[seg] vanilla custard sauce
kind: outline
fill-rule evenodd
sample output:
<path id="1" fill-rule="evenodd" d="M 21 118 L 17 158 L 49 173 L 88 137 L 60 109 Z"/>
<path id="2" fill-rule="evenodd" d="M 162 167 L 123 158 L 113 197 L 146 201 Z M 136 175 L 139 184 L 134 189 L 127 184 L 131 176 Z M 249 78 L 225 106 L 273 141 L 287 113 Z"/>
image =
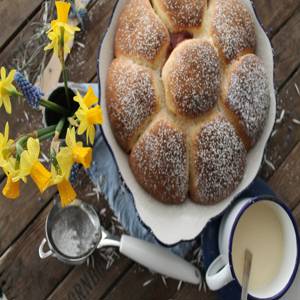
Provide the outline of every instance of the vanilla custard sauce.
<path id="1" fill-rule="evenodd" d="M 249 249 L 253 256 L 249 285 L 249 291 L 253 292 L 265 287 L 276 277 L 282 264 L 284 243 L 282 224 L 276 210 L 265 201 L 261 201 L 252 205 L 244 212 L 239 221 L 234 234 L 232 252 L 233 267 L 239 282 L 241 283 L 244 263 L 244 257 L 245 249 Z"/>

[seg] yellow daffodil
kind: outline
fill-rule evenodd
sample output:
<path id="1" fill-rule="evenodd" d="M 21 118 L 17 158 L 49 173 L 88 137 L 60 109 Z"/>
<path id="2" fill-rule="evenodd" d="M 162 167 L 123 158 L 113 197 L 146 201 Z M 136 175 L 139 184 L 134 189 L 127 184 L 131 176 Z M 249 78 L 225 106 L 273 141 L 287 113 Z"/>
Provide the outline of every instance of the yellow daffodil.
<path id="1" fill-rule="evenodd" d="M 51 42 L 46 46 L 44 50 L 48 50 L 53 49 L 55 54 L 59 56 L 60 54 L 60 48 L 63 43 L 63 53 L 69 53 L 70 51 L 69 45 L 70 41 L 74 39 L 74 35 L 76 31 L 80 31 L 79 27 L 68 25 L 68 17 L 71 4 L 66 2 L 60 1 L 56 1 L 55 3 L 57 11 L 57 19 L 52 21 L 50 30 L 47 33 L 48 37 Z"/>
<path id="2" fill-rule="evenodd" d="M 14 95 L 18 95 L 18 93 L 15 87 L 12 83 L 14 79 L 15 74 L 16 70 L 11 70 L 8 75 L 7 77 L 7 73 L 5 67 L 1 67 L 1 71 L 0 90 L 0 106 L 1 108 L 3 104 L 5 109 L 8 114 L 11 114 L 12 108 L 11 110 L 11 105 L 10 96 Z"/>
<path id="3" fill-rule="evenodd" d="M 57 155 L 59 159 L 65 163 L 67 162 L 72 164 L 75 162 L 83 165 L 85 169 L 86 168 L 89 168 L 92 160 L 92 148 L 90 147 L 83 147 L 83 146 L 82 142 L 77 142 L 76 139 L 75 129 L 74 127 L 70 128 L 67 130 L 66 139 L 66 143 L 67 147 L 62 147 L 61 150 L 58 155 Z"/>
<path id="4" fill-rule="evenodd" d="M 15 182 L 13 181 L 13 177 L 10 175 L 8 175 L 7 178 L 6 183 L 2 191 L 2 193 L 6 198 L 11 199 L 15 199 L 19 197 L 20 195 L 20 183 L 19 181 Z"/>
<path id="5" fill-rule="evenodd" d="M 5 134 L 0 133 L 0 167 L 3 167 L 7 162 L 7 161 L 11 154 L 11 147 L 14 143 L 15 142 L 11 139 L 9 139 L 9 125 L 7 121 L 6 123 L 4 133 Z"/>
<path id="6" fill-rule="evenodd" d="M 51 166 L 52 180 L 51 184 L 53 185 L 57 185 L 57 189 L 58 189 L 61 201 L 62 207 L 63 207 L 71 203 L 75 200 L 76 196 L 76 193 L 71 184 L 69 180 L 72 164 L 70 166 L 69 162 L 66 162 L 63 157 L 59 155 L 61 151 L 57 154 L 56 161 L 57 159 L 57 166 Z"/>
<path id="7" fill-rule="evenodd" d="M 90 107 L 98 103 L 98 99 L 94 92 L 93 88 L 90 86 L 89 85 L 87 92 L 83 98 L 78 91 L 77 94 L 74 98 L 74 101 L 78 102 L 80 106 L 82 106 L 84 105 L 89 108 Z"/>
<path id="8" fill-rule="evenodd" d="M 23 151 L 20 158 L 20 169 L 19 174 L 12 180 L 16 181 L 20 179 L 24 179 L 26 176 L 30 175 L 33 180 L 39 189 L 41 193 L 45 191 L 49 185 L 51 180 L 51 173 L 43 166 L 39 160 L 40 148 L 39 139 L 29 138 L 27 142 L 27 150 Z"/>
<path id="9" fill-rule="evenodd" d="M 17 176 L 18 170 L 15 169 L 16 163 L 16 159 L 12 157 L 10 157 L 7 161 L 7 162 L 3 167 L 3 169 L 7 177 L 6 183 L 2 191 L 2 193 L 6 198 L 11 199 L 15 199 L 19 197 L 20 195 L 20 185 L 19 181 L 13 181 L 13 177 Z"/>
<path id="10" fill-rule="evenodd" d="M 86 131 L 87 140 L 92 144 L 94 143 L 95 135 L 95 129 L 94 125 L 101 125 L 103 122 L 103 118 L 102 111 L 100 105 L 96 105 L 98 100 L 91 87 L 89 87 L 88 91 L 83 98 L 79 93 L 74 97 L 74 101 L 79 102 L 79 108 L 75 114 L 80 123 L 77 133 L 81 135 Z"/>

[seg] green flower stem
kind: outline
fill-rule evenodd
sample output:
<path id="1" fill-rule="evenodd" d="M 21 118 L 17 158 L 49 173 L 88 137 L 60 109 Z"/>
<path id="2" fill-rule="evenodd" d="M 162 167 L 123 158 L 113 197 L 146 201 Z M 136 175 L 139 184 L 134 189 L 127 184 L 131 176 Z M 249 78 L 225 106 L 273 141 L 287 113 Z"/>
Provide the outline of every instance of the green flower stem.
<path id="1" fill-rule="evenodd" d="M 70 97 L 69 98 L 68 81 L 67 71 L 66 69 L 64 55 L 64 29 L 65 28 L 61 27 L 61 31 L 60 48 L 60 62 L 61 60 L 63 78 L 65 91 L 66 97 L 67 105 L 69 109 L 71 108 Z"/>
<path id="2" fill-rule="evenodd" d="M 38 129 L 36 132 L 36 137 L 40 139 L 43 136 L 48 134 L 49 133 L 54 133 L 57 125 L 53 125 L 49 126 L 45 128 Z"/>
<path id="3" fill-rule="evenodd" d="M 47 100 L 44 99 L 40 99 L 40 105 L 51 110 L 63 115 L 68 115 L 69 113 L 69 111 L 63 107 L 59 105 L 54 102 Z M 16 95 L 19 96 L 23 97 L 25 96 L 21 93 L 17 92 Z"/>
<path id="4" fill-rule="evenodd" d="M 51 110 L 63 115 L 68 115 L 68 110 L 61 106 L 51 101 L 43 99 L 40 100 L 40 105 Z"/>
<path id="5" fill-rule="evenodd" d="M 27 141 L 30 137 L 34 137 L 39 139 L 41 141 L 45 140 L 51 137 L 55 134 L 55 129 L 57 125 L 53 125 L 45 128 L 38 129 L 38 130 L 31 133 L 25 135 L 18 139 L 15 146 L 16 148 L 16 153 L 17 163 L 20 159 L 20 156 L 22 152 L 23 152 L 26 145 Z"/>
<path id="6" fill-rule="evenodd" d="M 64 126 L 65 122 L 65 118 L 61 118 L 57 125 L 56 124 L 55 132 L 55 136 L 56 134 L 58 138 Z"/>
<path id="7" fill-rule="evenodd" d="M 69 93 L 68 86 L 68 82 L 67 71 L 66 69 L 64 60 L 63 59 L 62 67 L 62 71 L 63 75 L 64 85 L 66 97 L 68 108 L 71 108 Z"/>
<path id="8" fill-rule="evenodd" d="M 41 141 L 47 140 L 48 139 L 54 136 L 55 134 L 55 130 L 51 131 L 53 132 L 49 132 L 45 134 L 40 136 L 39 139 Z"/>

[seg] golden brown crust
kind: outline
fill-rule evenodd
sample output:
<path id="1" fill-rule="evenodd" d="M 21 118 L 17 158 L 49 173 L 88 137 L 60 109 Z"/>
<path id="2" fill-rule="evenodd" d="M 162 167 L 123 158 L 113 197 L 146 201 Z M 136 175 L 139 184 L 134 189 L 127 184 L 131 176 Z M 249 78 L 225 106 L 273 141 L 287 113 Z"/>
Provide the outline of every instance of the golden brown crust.
<path id="1" fill-rule="evenodd" d="M 173 124 L 165 118 L 162 120 L 157 120 L 145 134 L 140 139 L 131 152 L 129 160 L 131 168 L 137 180 L 150 194 L 163 203 L 170 204 L 182 203 L 186 199 L 188 190 L 188 168 L 186 144 L 184 134 Z"/>
<path id="2" fill-rule="evenodd" d="M 170 42 L 169 34 L 166 27 L 154 12 L 149 1 L 150 0 L 130 0 L 124 9 L 120 16 L 115 37 L 115 53 L 116 57 L 124 56 L 132 59 L 138 62 L 154 68 L 160 67 L 164 62 L 166 58 L 167 52 Z"/>
<path id="3" fill-rule="evenodd" d="M 227 83 L 223 100 L 223 104 L 230 119 L 230 115 L 234 115 L 235 119 L 233 123 L 242 136 L 247 148 L 249 149 L 256 144 L 257 141 L 260 136 L 265 124 L 269 109 L 270 101 L 270 93 L 267 75 L 262 61 L 255 54 L 248 54 L 233 63 L 228 72 L 227 79 Z"/>
<path id="4" fill-rule="evenodd" d="M 107 107 L 111 125 L 115 136 L 118 142 L 125 151 L 129 152 L 141 133 L 149 123 L 155 113 L 159 110 L 160 104 L 160 99 L 157 91 L 158 87 L 158 79 L 152 70 L 146 67 L 138 65 L 129 60 L 123 58 L 119 58 L 114 60 L 109 69 L 107 81 L 106 97 Z"/>
<path id="5" fill-rule="evenodd" d="M 196 30 L 200 28 L 202 24 L 203 15 L 206 7 L 206 0 L 152 0 L 153 5 L 156 11 L 171 32 L 175 32 L 190 31 Z"/>
<path id="6" fill-rule="evenodd" d="M 231 194 L 242 180 L 246 163 L 246 150 L 242 142 L 236 133 L 233 126 L 225 118 L 217 114 L 214 118 L 203 124 L 200 127 L 191 138 L 190 161 L 190 190 L 190 194 L 192 201 L 205 205 L 212 205 L 217 203 L 224 199 Z"/>
<path id="7" fill-rule="evenodd" d="M 156 199 L 164 203 L 173 204 L 182 203 L 189 195 L 193 202 L 205 205 L 215 204 L 229 196 L 242 180 L 245 169 L 247 150 L 256 143 L 264 126 L 270 100 L 267 79 L 260 60 L 254 55 L 248 53 L 254 52 L 256 44 L 254 26 L 251 16 L 240 0 L 210 0 L 207 8 L 207 0 L 152 0 L 153 10 L 149 0 L 129 0 L 120 16 L 115 38 L 115 59 L 110 67 L 107 81 L 106 100 L 111 126 L 118 143 L 129 155 L 129 163 L 133 173 L 139 184 Z"/>
<path id="8" fill-rule="evenodd" d="M 240 0 L 213 0 L 214 10 L 212 18 L 212 25 L 211 29 L 213 38 L 215 43 L 219 49 L 221 54 L 227 62 L 243 54 L 255 52 L 256 43 L 255 28 L 251 15 L 244 5 Z"/>
<path id="9" fill-rule="evenodd" d="M 220 66 L 217 53 L 210 42 L 197 39 L 191 39 L 183 42 L 175 48 L 165 65 L 162 72 L 162 78 L 164 85 L 166 96 L 166 102 L 170 110 L 175 114 L 193 118 L 198 117 L 209 110 L 214 107 L 219 97 L 220 89 Z"/>

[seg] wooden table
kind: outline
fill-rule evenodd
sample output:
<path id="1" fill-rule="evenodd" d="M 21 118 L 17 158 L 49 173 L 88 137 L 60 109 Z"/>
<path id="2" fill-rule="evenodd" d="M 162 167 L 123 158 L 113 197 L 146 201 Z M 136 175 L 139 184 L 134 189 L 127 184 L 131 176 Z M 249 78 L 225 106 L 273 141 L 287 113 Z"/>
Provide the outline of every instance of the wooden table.
<path id="1" fill-rule="evenodd" d="M 45 218 L 51 207 L 53 198 L 58 196 L 53 188 L 41 196 L 31 182 L 23 188 L 22 197 L 16 201 L 9 201 L 0 196 L 0 285 L 9 299 L 19 299 L 40 300 L 44 299 L 63 300 L 103 299 L 108 300 L 120 299 L 124 300 L 144 299 L 165 300 L 169 299 L 184 300 L 195 299 L 212 300 L 217 298 L 210 292 L 199 292 L 196 287 L 184 284 L 178 292 L 178 282 L 168 279 L 166 288 L 160 277 L 151 275 L 148 271 L 142 270 L 131 261 L 122 256 L 106 271 L 106 262 L 96 253 L 95 258 L 95 268 L 85 266 L 73 267 L 65 265 L 52 258 L 42 261 L 38 256 L 38 246 L 44 235 Z M 285 110 L 284 120 L 275 126 L 276 133 L 270 140 L 265 156 L 274 166 L 264 163 L 260 173 L 294 212 L 300 226 L 300 129 L 293 119 L 300 119 L 300 96 L 297 85 L 300 89 L 300 30 L 300 0 L 255 0 L 254 4 L 258 15 L 273 44 L 275 56 L 275 81 L 277 89 L 278 117 Z M 35 22 L 41 18 L 43 0 L 0 0 L 0 65 L 13 66 L 13 58 L 18 54 L 21 41 L 30 37 L 35 28 Z M 115 0 L 94 0 L 88 7 L 89 20 L 86 26 L 86 31 L 79 34 L 77 40 L 86 46 L 77 43 L 67 63 L 70 70 L 71 80 L 78 82 L 91 82 L 96 80 L 96 59 L 98 43 L 107 25 Z M 6 119 L 10 122 L 14 136 L 23 132 L 29 131 L 41 125 L 41 113 L 25 108 L 27 115 L 24 114 L 24 104 L 13 105 L 15 113 L 8 118 L 1 108 L 0 128 L 2 132 Z M 79 196 L 95 205 L 100 209 L 106 207 L 105 201 L 94 196 L 86 197 L 94 189 L 86 175 L 82 174 L 80 183 L 76 186 Z M 143 286 L 148 280 L 153 280 L 147 285 Z M 1 189 L 4 183 L 2 175 Z M 106 219 L 109 226 L 110 218 Z M 84 60 L 84 64 L 78 62 Z"/>

